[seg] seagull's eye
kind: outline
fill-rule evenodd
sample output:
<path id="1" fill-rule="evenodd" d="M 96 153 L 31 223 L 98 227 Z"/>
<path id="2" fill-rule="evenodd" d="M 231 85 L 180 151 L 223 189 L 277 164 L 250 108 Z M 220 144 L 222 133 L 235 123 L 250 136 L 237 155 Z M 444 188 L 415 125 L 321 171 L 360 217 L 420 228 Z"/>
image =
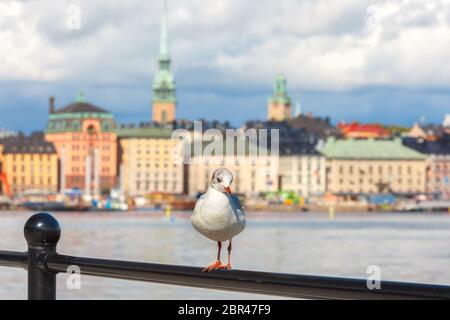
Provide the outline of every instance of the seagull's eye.
<path id="1" fill-rule="evenodd" d="M 222 178 L 218 177 L 217 176 L 217 180 L 220 184 L 222 182 Z"/>

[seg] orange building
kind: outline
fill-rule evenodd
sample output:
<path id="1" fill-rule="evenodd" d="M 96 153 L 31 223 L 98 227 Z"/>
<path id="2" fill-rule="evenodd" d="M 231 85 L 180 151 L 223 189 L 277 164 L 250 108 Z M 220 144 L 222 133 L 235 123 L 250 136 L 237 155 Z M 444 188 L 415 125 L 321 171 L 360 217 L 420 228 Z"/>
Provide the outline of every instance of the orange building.
<path id="1" fill-rule="evenodd" d="M 84 190 L 87 195 L 99 195 L 102 190 L 114 188 L 116 182 L 117 166 L 117 136 L 115 130 L 115 123 L 112 114 L 85 101 L 83 93 L 79 93 L 75 102 L 59 110 L 55 110 L 53 97 L 50 101 L 50 111 L 48 125 L 45 135 L 47 140 L 54 143 L 60 159 L 60 186 L 61 190 L 74 188 Z"/>
<path id="2" fill-rule="evenodd" d="M 352 122 L 351 124 L 347 124 L 342 122 L 337 125 L 337 128 L 341 131 L 345 138 L 389 138 L 390 134 L 389 130 L 378 124 L 361 124 L 357 122 Z"/>

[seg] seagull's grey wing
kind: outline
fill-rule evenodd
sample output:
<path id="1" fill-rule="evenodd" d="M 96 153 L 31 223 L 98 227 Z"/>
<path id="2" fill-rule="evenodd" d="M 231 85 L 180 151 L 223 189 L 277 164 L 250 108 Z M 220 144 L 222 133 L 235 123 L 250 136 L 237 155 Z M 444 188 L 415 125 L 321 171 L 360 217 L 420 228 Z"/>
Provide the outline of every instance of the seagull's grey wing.
<path id="1" fill-rule="evenodd" d="M 206 194 L 202 194 L 204 195 L 200 196 L 196 203 L 193 211 L 193 215 L 191 216 L 195 216 L 201 209 L 205 198 L 206 198 Z"/>
<path id="2" fill-rule="evenodd" d="M 245 223 L 245 216 L 244 207 L 243 207 L 239 198 L 231 194 L 230 199 L 232 209 L 237 221 Z"/>
<path id="3" fill-rule="evenodd" d="M 231 200 L 234 208 L 241 210 L 243 210 L 244 209 L 239 198 L 237 196 L 233 195 L 231 195 Z"/>

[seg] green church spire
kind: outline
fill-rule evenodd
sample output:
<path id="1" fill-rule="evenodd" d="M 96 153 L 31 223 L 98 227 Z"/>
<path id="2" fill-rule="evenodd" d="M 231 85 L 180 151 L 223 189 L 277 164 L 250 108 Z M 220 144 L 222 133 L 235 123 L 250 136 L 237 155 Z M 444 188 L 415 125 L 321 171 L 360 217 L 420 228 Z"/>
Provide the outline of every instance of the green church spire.
<path id="1" fill-rule="evenodd" d="M 277 78 L 274 93 L 270 99 L 271 104 L 272 103 L 279 103 L 289 105 L 291 105 L 291 99 L 288 94 L 287 89 L 287 82 L 285 78 L 283 76 L 279 75 Z"/>
<path id="2" fill-rule="evenodd" d="M 75 101 L 78 103 L 82 103 L 86 102 L 85 97 L 85 95 L 83 91 L 78 91 L 76 95 Z"/>
<path id="3" fill-rule="evenodd" d="M 159 69 L 154 79 L 153 84 L 153 102 L 176 102 L 175 91 L 176 87 L 174 79 L 170 69 L 171 61 L 169 52 L 168 37 L 167 14 L 167 1 L 163 0 L 163 10 L 162 14 L 161 27 L 159 55 Z"/>

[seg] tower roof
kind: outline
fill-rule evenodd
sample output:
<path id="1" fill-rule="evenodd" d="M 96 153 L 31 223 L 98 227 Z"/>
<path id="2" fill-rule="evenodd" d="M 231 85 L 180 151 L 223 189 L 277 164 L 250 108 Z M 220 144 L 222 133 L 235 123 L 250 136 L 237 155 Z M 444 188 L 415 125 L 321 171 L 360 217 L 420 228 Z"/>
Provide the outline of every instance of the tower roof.
<path id="1" fill-rule="evenodd" d="M 272 103 L 278 103 L 291 105 L 291 99 L 288 94 L 287 89 L 287 81 L 285 77 L 281 75 L 279 75 L 276 80 L 276 84 L 275 86 L 274 93 L 270 99 L 271 104 Z"/>
<path id="2" fill-rule="evenodd" d="M 68 105 L 54 112 L 55 114 L 62 113 L 108 113 L 107 111 L 93 105 L 89 103 L 81 102 L 75 102 L 73 103 Z"/>
<path id="3" fill-rule="evenodd" d="M 163 10 L 161 24 L 160 44 L 159 53 L 159 67 L 158 71 L 155 76 L 153 82 L 153 102 L 176 102 L 175 91 L 176 87 L 173 75 L 170 69 L 171 61 L 169 52 L 168 39 L 167 14 L 167 1 L 163 0 Z"/>
<path id="4" fill-rule="evenodd" d="M 72 103 L 60 109 L 53 112 L 54 114 L 71 113 L 110 113 L 105 110 L 86 102 L 84 92 L 80 91 L 76 94 L 75 102 Z"/>
<path id="5" fill-rule="evenodd" d="M 6 138 L 4 141 L 4 145 L 3 154 L 55 154 L 56 150 L 53 143 L 46 141 L 42 132 L 36 132 L 29 136 L 20 135 L 12 137 Z"/>

